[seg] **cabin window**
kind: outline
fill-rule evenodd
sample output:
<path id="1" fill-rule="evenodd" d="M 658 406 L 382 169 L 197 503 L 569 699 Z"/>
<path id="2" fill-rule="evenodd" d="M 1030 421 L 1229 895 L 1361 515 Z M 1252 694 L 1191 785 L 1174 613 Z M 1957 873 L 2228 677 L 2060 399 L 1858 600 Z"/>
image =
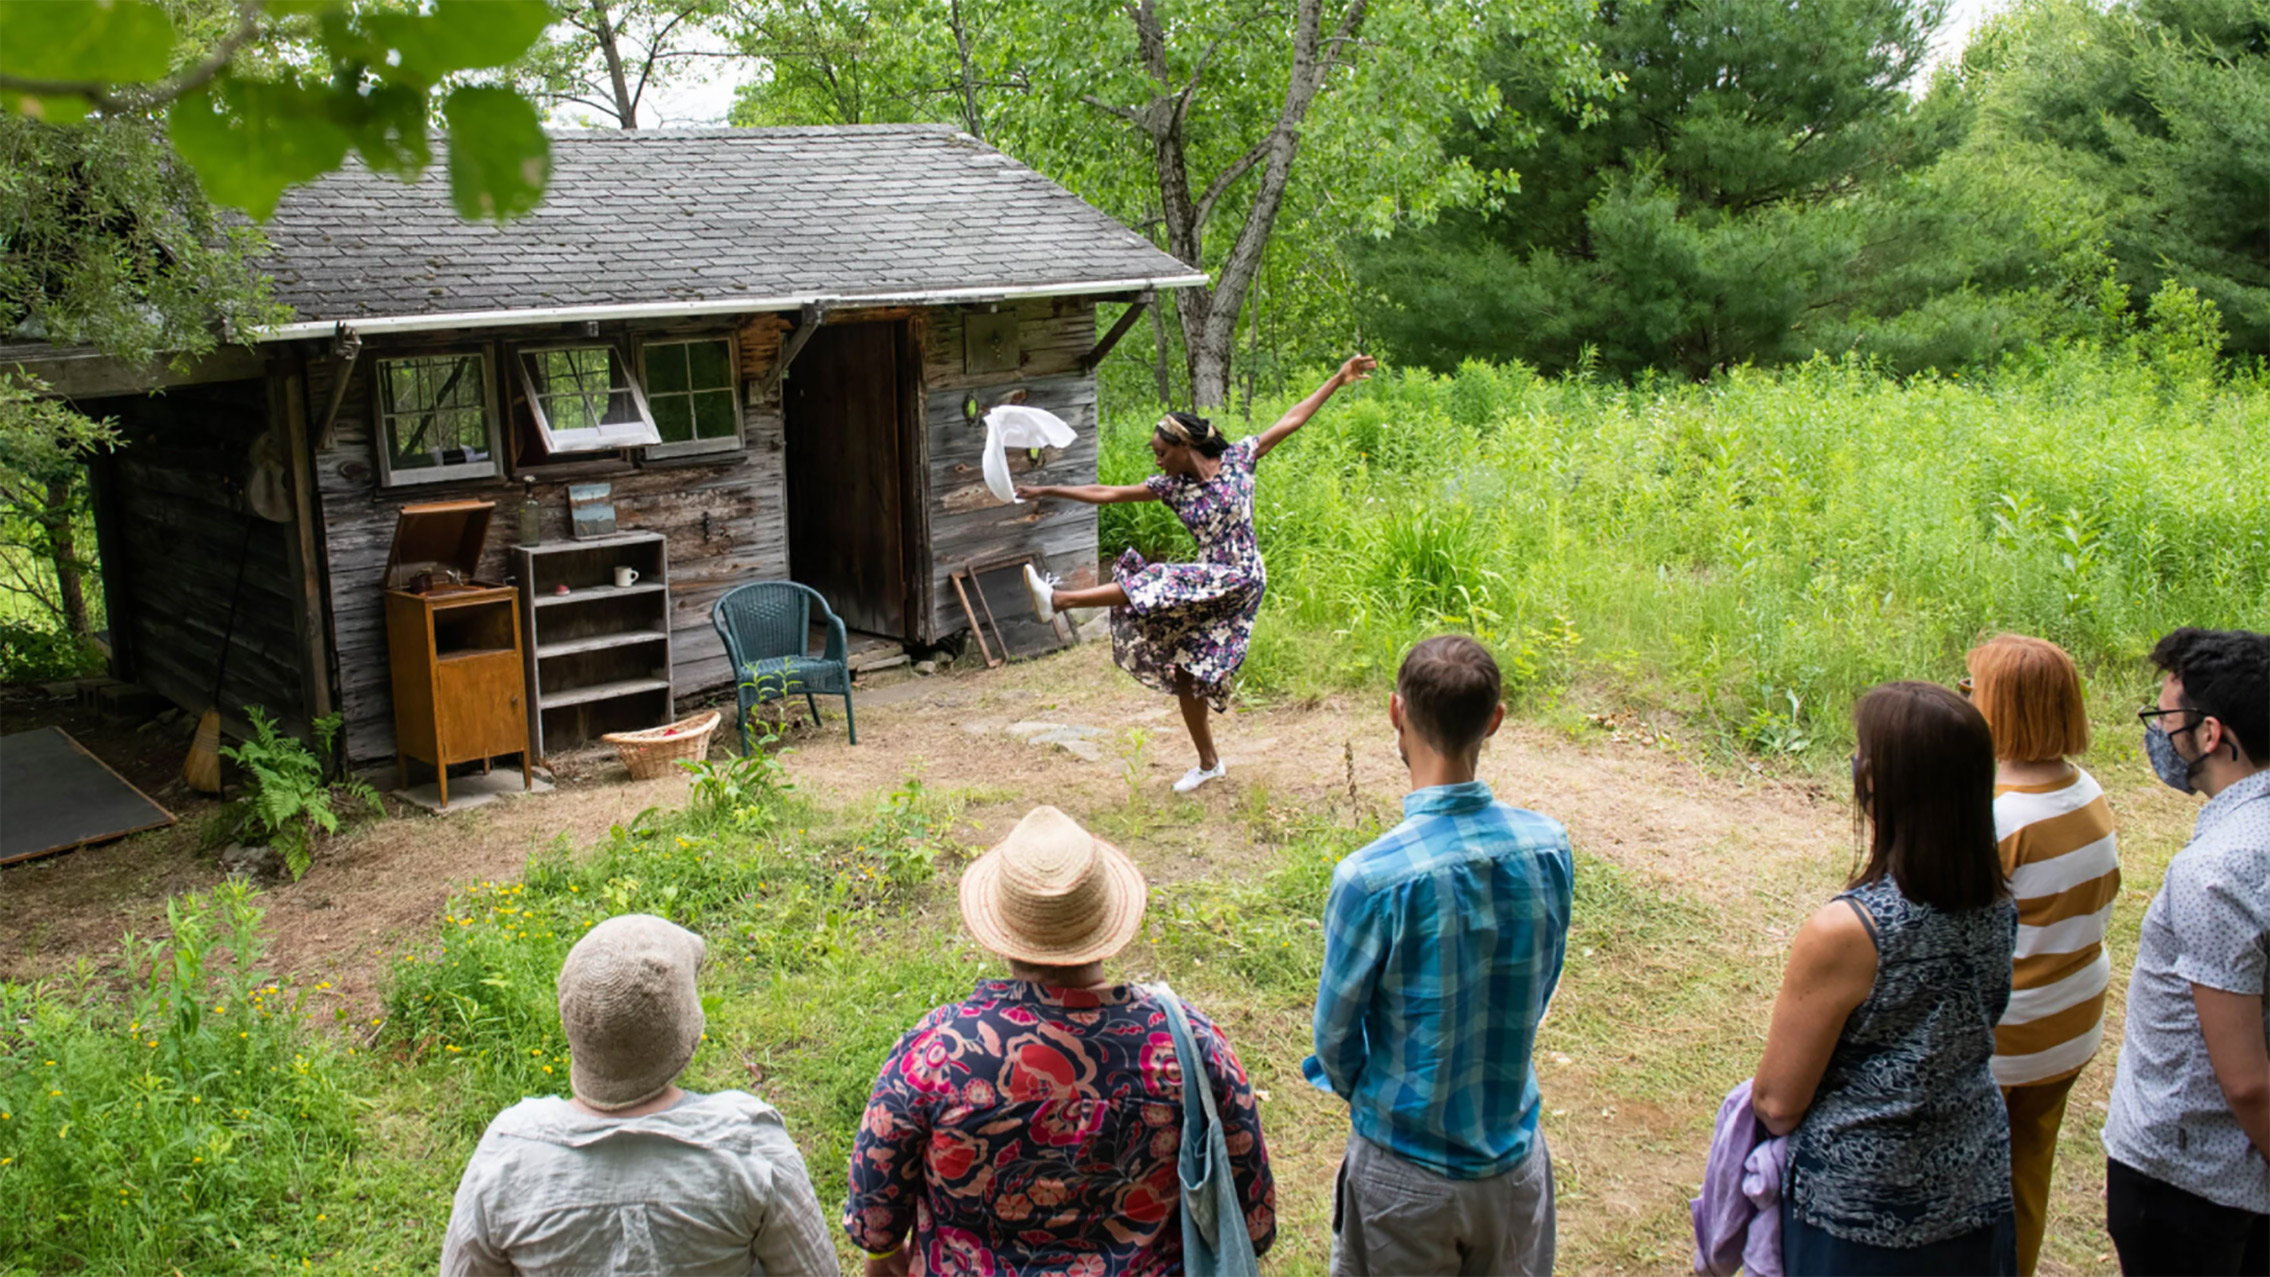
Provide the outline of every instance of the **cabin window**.
<path id="1" fill-rule="evenodd" d="M 732 342 L 726 337 L 690 340 L 645 342 L 641 349 L 641 368 L 646 396 L 661 443 L 648 449 L 648 456 L 662 456 L 741 448 L 742 428 L 736 386 L 736 363 Z"/>
<path id="2" fill-rule="evenodd" d="M 522 383 L 546 451 L 555 454 L 582 452 L 655 444 L 661 441 L 643 391 L 616 345 L 605 344 L 519 350 L 517 356 Z"/>
<path id="3" fill-rule="evenodd" d="M 394 485 L 489 477 L 499 472 L 487 359 L 474 352 L 376 360 L 379 454 L 384 483 Z"/>

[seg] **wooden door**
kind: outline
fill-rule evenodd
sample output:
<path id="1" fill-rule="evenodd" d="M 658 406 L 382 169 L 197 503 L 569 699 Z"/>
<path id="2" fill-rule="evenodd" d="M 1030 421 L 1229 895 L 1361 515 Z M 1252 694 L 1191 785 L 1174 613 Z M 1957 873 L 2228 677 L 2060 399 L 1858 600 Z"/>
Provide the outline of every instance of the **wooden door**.
<path id="1" fill-rule="evenodd" d="M 901 388 L 901 324 L 872 322 L 821 326 L 792 364 L 784 395 L 791 577 L 819 591 L 849 627 L 895 638 L 909 635 L 906 465 L 908 420 Z"/>

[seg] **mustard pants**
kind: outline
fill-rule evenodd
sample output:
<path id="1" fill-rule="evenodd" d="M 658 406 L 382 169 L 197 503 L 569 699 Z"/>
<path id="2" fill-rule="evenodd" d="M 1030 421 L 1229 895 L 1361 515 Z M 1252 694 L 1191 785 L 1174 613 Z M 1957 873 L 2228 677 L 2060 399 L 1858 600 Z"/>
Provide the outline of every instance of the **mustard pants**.
<path id="1" fill-rule="evenodd" d="M 2010 1122 L 2012 1180 L 2019 1274 L 2030 1277 L 2036 1272 L 2046 1228 L 2046 1215 L 2056 1144 L 2076 1074 L 2060 1080 L 2002 1088 Z"/>

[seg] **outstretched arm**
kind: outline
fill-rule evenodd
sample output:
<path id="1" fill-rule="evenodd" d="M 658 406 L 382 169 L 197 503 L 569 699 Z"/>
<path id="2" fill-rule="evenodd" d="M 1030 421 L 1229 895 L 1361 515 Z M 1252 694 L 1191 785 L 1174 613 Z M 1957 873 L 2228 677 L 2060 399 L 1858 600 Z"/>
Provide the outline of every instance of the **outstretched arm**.
<path id="1" fill-rule="evenodd" d="M 1139 502 L 1157 500 L 1156 494 L 1146 485 L 1092 485 L 1019 486 L 1014 490 L 1020 499 L 1033 500 L 1050 497 L 1062 498 L 1095 505 Z"/>
<path id="2" fill-rule="evenodd" d="M 1287 411 L 1278 421 L 1259 436 L 1255 449 L 1256 462 L 1308 421 L 1339 388 L 1366 379 L 1378 363 L 1374 357 L 1358 355 L 1351 358 L 1316 391 Z"/>

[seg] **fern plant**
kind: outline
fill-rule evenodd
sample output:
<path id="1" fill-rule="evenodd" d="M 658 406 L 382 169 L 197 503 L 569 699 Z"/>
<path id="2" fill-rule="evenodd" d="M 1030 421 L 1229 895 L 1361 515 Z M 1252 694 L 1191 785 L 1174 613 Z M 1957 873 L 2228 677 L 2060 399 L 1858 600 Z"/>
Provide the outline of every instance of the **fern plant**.
<path id="1" fill-rule="evenodd" d="M 321 758 L 293 737 L 279 733 L 273 721 L 259 706 L 247 706 L 245 711 L 254 735 L 237 746 L 223 748 L 220 753 L 247 773 L 251 786 L 244 800 L 244 828 L 281 852 L 293 881 L 299 880 L 308 869 L 315 840 L 338 831 L 341 819 L 333 803 L 341 798 L 367 805 L 375 814 L 384 812 L 378 793 L 358 778 L 332 783 Z M 331 755 L 343 718 L 335 713 L 315 720 L 313 726 L 323 758 Z"/>

